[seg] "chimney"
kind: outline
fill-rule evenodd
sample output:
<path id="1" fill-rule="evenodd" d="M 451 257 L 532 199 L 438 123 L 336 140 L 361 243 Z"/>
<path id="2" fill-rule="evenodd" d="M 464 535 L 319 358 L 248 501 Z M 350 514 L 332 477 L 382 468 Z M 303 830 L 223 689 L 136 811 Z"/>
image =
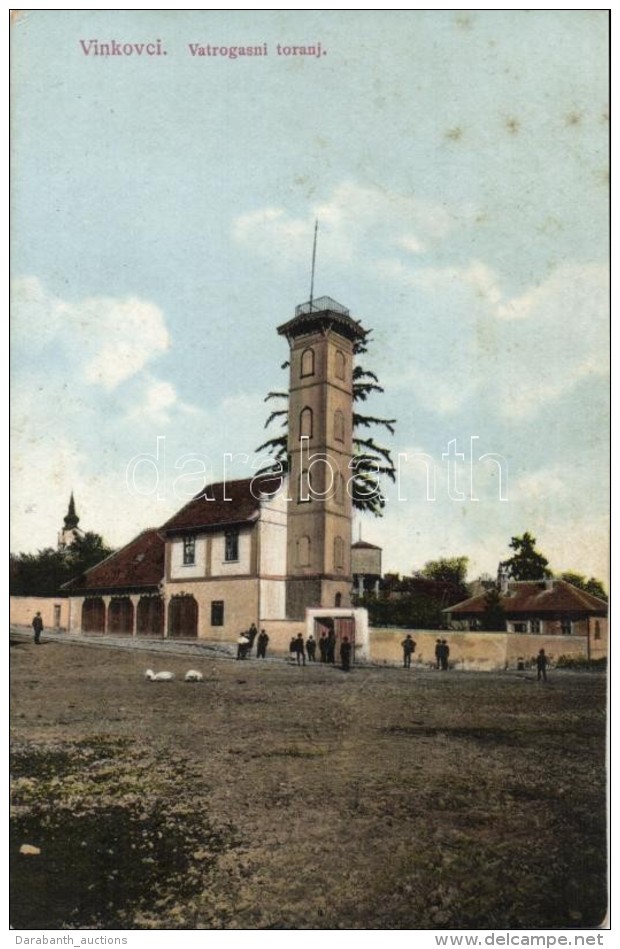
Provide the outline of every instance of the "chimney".
<path id="1" fill-rule="evenodd" d="M 546 576 L 544 579 L 545 591 L 552 591 L 553 589 L 554 580 L 552 576 Z"/>
<path id="2" fill-rule="evenodd" d="M 501 596 L 507 596 L 509 591 L 508 582 L 508 571 L 504 569 L 500 568 L 498 575 Z"/>

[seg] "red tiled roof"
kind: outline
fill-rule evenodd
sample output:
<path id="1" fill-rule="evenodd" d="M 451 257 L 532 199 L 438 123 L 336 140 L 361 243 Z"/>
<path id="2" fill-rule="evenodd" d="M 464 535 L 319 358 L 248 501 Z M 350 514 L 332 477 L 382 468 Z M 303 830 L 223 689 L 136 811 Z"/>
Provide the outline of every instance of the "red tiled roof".
<path id="1" fill-rule="evenodd" d="M 500 596 L 501 604 L 507 616 L 512 616 L 517 614 L 572 613 L 578 612 L 603 615 L 607 615 L 608 605 L 605 601 L 582 590 L 563 580 L 553 580 L 553 585 L 547 588 L 544 581 L 509 581 L 508 594 Z M 444 612 L 463 615 L 470 614 L 482 614 L 485 610 L 485 594 L 480 594 L 452 606 Z"/>
<path id="2" fill-rule="evenodd" d="M 164 534 L 170 534 L 204 530 L 235 524 L 254 521 L 258 517 L 261 493 L 267 496 L 272 495 L 280 489 L 283 480 L 280 476 L 264 475 L 251 478 L 208 485 L 165 523 L 161 529 Z"/>
<path id="3" fill-rule="evenodd" d="M 79 576 L 69 581 L 64 588 L 74 595 L 83 590 L 114 588 L 138 588 L 157 587 L 164 577 L 164 556 L 165 544 L 164 539 L 157 529 L 147 529 L 140 534 L 125 546 Z"/>

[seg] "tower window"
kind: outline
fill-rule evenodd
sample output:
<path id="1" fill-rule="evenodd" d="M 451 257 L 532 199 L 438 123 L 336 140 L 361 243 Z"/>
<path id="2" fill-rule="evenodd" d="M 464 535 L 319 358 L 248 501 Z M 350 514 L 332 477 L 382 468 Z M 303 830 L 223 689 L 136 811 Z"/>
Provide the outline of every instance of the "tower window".
<path id="1" fill-rule="evenodd" d="M 600 623 L 597 619 L 594 624 L 594 639 L 596 640 L 600 640 L 601 636 L 601 632 Z"/>
<path id="2" fill-rule="evenodd" d="M 345 480 L 342 474 L 339 472 L 336 477 L 335 500 L 338 505 L 344 505 L 345 496 Z"/>
<path id="3" fill-rule="evenodd" d="M 338 349 L 335 354 L 335 377 L 341 380 L 345 380 L 345 369 L 346 363 L 345 356 L 343 352 Z"/>
<path id="4" fill-rule="evenodd" d="M 301 536 L 297 542 L 297 566 L 310 566 L 310 538 L 307 536 Z"/>
<path id="5" fill-rule="evenodd" d="M 301 473 L 299 479 L 299 490 L 298 503 L 303 503 L 311 501 L 309 473 L 307 469 L 304 469 Z"/>
<path id="6" fill-rule="evenodd" d="M 344 540 L 338 536 L 334 540 L 334 565 L 336 569 L 340 569 L 344 568 Z"/>
<path id="7" fill-rule="evenodd" d="M 224 601 L 211 601 L 211 626 L 224 626 Z"/>
<path id="8" fill-rule="evenodd" d="M 315 355 L 313 349 L 309 348 L 303 351 L 301 357 L 301 377 L 314 375 L 315 369 Z"/>
<path id="9" fill-rule="evenodd" d="M 313 413 L 311 408 L 305 407 L 300 414 L 300 436 L 304 436 L 312 438 L 313 432 Z"/>
<path id="10" fill-rule="evenodd" d="M 232 562 L 239 560 L 239 530 L 230 530 L 225 532 L 225 562 Z"/>
<path id="11" fill-rule="evenodd" d="M 337 441 L 344 442 L 345 429 L 344 416 L 340 410 L 336 410 L 334 414 L 334 439 Z"/>
<path id="12" fill-rule="evenodd" d="M 195 557 L 195 536 L 188 536 L 183 539 L 183 565 L 195 565 L 196 560 Z"/>

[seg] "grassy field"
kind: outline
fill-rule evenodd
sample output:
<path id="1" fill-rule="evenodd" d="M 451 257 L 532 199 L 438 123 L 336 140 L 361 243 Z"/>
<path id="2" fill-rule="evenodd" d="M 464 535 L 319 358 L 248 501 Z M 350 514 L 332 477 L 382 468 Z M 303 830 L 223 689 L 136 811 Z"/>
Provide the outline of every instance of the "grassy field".
<path id="1" fill-rule="evenodd" d="M 12 751 L 11 922 L 15 929 L 177 929 L 383 929 L 588 927 L 600 924 L 606 911 L 605 735 L 606 680 L 602 674 L 552 673 L 546 687 L 529 675 L 415 672 L 398 668 L 356 668 L 349 674 L 319 664 L 303 669 L 281 662 L 202 661 L 55 643 L 18 643 L 11 650 Z M 204 683 L 149 683 L 142 676 L 147 667 L 172 669 L 179 677 L 192 665 L 203 670 Z M 41 852 L 22 853 L 25 844 Z"/>

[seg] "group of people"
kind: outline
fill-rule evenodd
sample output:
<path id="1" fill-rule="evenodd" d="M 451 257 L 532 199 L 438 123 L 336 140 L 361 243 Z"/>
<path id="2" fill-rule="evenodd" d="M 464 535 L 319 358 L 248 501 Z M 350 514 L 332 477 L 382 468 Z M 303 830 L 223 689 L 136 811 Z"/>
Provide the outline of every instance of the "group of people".
<path id="1" fill-rule="evenodd" d="M 240 660 L 246 659 L 251 654 L 256 640 L 256 658 L 266 658 L 267 648 L 269 641 L 269 637 L 265 630 L 261 629 L 260 633 L 253 622 L 249 629 L 240 634 L 237 641 L 237 659 Z"/>
<path id="2" fill-rule="evenodd" d="M 335 664 L 336 658 L 336 636 L 333 629 L 328 632 L 323 631 L 317 643 L 311 633 L 305 641 L 301 632 L 291 638 L 289 646 L 289 653 L 292 659 L 299 665 L 306 665 L 306 655 L 309 662 L 316 662 L 317 645 L 319 653 L 319 661 L 323 663 Z M 352 644 L 347 636 L 344 636 L 340 644 L 340 659 L 343 670 L 348 671 L 350 668 L 352 652 Z"/>
<path id="3" fill-rule="evenodd" d="M 436 639 L 435 652 L 436 668 L 446 672 L 449 668 L 449 663 L 450 647 L 445 639 Z"/>

